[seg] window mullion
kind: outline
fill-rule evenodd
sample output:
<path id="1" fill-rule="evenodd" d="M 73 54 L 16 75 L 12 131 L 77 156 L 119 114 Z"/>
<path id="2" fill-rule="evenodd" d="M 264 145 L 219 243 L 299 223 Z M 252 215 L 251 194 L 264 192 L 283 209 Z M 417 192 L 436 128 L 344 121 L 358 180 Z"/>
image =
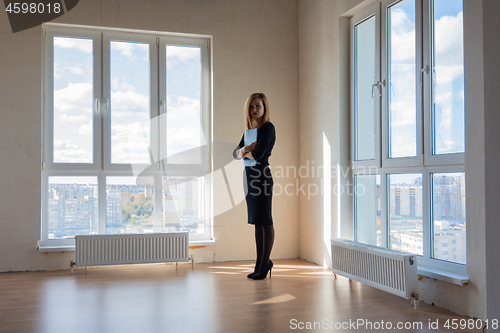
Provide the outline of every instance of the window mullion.
<path id="1" fill-rule="evenodd" d="M 154 229 L 159 232 L 163 224 L 163 203 L 162 201 L 163 197 L 162 174 L 159 172 L 157 172 L 154 177 Z"/>
<path id="2" fill-rule="evenodd" d="M 102 158 L 103 160 L 101 170 L 105 170 L 109 169 L 111 162 L 111 122 L 110 115 L 111 87 L 111 83 L 110 81 L 111 77 L 110 73 L 111 69 L 110 62 L 110 40 L 103 32 L 102 35 L 102 76 L 102 98 L 101 102 L 102 136 L 101 144 L 102 150 Z"/>
<path id="3" fill-rule="evenodd" d="M 424 66 L 424 33 L 423 28 L 425 24 L 423 16 L 423 0 L 416 0 L 416 8 L 415 12 L 416 16 L 415 20 L 416 24 L 415 26 L 416 30 L 416 80 L 417 78 L 416 87 L 416 99 L 417 121 L 417 159 L 419 165 L 423 165 L 424 161 L 425 143 L 426 142 L 425 138 L 424 103 L 424 80 L 425 72 L 423 72 Z"/>
<path id="4" fill-rule="evenodd" d="M 159 61 L 158 72 L 159 70 L 158 76 L 159 80 L 158 84 L 159 114 L 159 118 L 158 125 L 159 133 L 158 140 L 159 140 L 157 149 L 158 153 L 158 160 L 160 163 L 160 170 L 164 170 L 165 166 L 165 160 L 167 156 L 167 148 L 166 150 L 167 143 L 166 134 L 167 122 L 167 117 L 166 113 L 167 109 L 167 79 L 166 75 L 167 71 L 166 64 L 167 58 L 166 51 L 166 47 L 167 43 L 166 38 L 160 36 L 158 46 L 159 51 L 158 56 L 158 63 Z"/>
<path id="5" fill-rule="evenodd" d="M 98 234 L 105 234 L 106 232 L 107 207 L 106 196 L 106 178 L 104 172 L 100 170 L 98 178 L 98 209 L 99 215 L 97 224 L 98 226 Z"/>
<path id="6" fill-rule="evenodd" d="M 96 113 L 99 124 L 98 131 L 94 132 L 99 134 L 94 139 L 94 147 L 97 147 L 95 156 L 99 156 L 99 161 L 100 171 L 98 177 L 98 209 L 97 232 L 100 234 L 104 234 L 106 230 L 106 214 L 107 210 L 106 199 L 106 184 L 105 177 L 103 173 L 105 160 L 105 154 L 106 148 L 104 144 L 106 136 L 104 123 L 106 123 L 105 117 L 107 114 L 105 109 L 103 108 L 107 106 L 103 101 L 106 87 L 104 81 L 105 75 L 105 69 L 109 69 L 109 66 L 106 66 L 104 52 L 105 49 L 103 33 L 99 34 L 100 38 L 97 44 L 99 45 L 99 52 L 95 56 L 97 65 L 99 63 L 99 72 L 94 75 L 96 79 L 95 82 L 99 83 L 98 95 L 96 98 L 99 105 L 99 112 Z"/>
<path id="7" fill-rule="evenodd" d="M 381 231 L 382 237 L 381 241 L 382 247 L 389 248 L 389 218 L 388 220 L 389 214 L 386 212 L 390 211 L 390 198 L 387 197 L 389 193 L 387 185 L 387 176 L 386 172 L 382 169 L 380 173 L 381 185 L 381 191 L 380 195 L 381 201 L 380 203 L 381 207 L 381 214 L 380 218 L 381 224 Z"/>
<path id="8" fill-rule="evenodd" d="M 430 185 L 430 175 L 427 169 L 424 166 L 422 177 L 422 203 L 423 243 L 423 258 L 428 261 L 431 257 L 433 252 L 433 246 L 432 228 L 431 224 L 432 218 L 431 216 L 432 212 L 432 197 Z"/>
<path id="9" fill-rule="evenodd" d="M 432 155 L 432 132 L 431 128 L 432 96 L 431 97 L 432 89 L 431 85 L 432 83 L 432 37 L 430 5 L 430 0 L 422 0 L 421 12 L 422 14 L 422 53 L 421 74 L 422 84 L 420 87 L 422 96 L 423 128 L 423 139 L 423 161 L 424 165 L 428 165 L 429 159 Z"/>

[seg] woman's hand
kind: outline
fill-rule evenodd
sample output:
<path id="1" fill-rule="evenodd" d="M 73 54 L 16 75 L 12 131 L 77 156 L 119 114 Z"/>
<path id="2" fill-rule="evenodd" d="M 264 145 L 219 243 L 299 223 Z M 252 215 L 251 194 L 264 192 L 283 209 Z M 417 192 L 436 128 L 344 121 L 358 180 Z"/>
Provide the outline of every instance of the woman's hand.
<path id="1" fill-rule="evenodd" d="M 247 152 L 242 156 L 245 158 L 252 159 L 250 160 L 255 160 L 251 152 Z"/>
<path id="2" fill-rule="evenodd" d="M 245 149 L 245 154 L 246 152 L 250 152 L 254 150 L 255 150 L 256 146 L 257 146 L 257 142 L 256 141 L 254 142 L 249 145 L 244 147 Z"/>
<path id="3" fill-rule="evenodd" d="M 246 158 L 254 159 L 251 153 L 251 151 L 255 150 L 256 146 L 257 146 L 257 142 L 254 142 L 249 145 L 242 147 L 241 149 L 237 150 L 236 154 L 238 158 L 243 158 L 248 157 Z"/>

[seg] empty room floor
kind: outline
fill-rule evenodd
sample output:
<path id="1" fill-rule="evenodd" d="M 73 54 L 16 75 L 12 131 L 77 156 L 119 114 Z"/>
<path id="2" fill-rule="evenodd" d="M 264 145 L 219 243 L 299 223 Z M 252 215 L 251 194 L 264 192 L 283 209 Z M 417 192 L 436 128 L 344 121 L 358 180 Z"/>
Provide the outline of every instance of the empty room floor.
<path id="1" fill-rule="evenodd" d="M 192 264 L 182 263 L 177 266 L 173 264 L 119 266 L 107 267 L 76 268 L 72 275 L 69 270 L 61 271 L 6 273 L 0 274 L 0 332 L 141 332 L 180 332 L 184 333 L 235 332 L 295 332 L 299 331 L 372 332 L 400 331 L 411 332 L 482 332 L 481 328 L 449 330 L 443 327 L 447 320 L 456 319 L 457 324 L 471 319 L 422 302 L 416 312 L 409 301 L 341 277 L 335 279 L 331 271 L 319 266 L 300 259 L 274 260 L 275 265 L 271 278 L 259 281 L 250 280 L 245 276 L 254 269 L 252 261 Z M 411 329 L 397 329 L 401 327 L 415 327 Z"/>

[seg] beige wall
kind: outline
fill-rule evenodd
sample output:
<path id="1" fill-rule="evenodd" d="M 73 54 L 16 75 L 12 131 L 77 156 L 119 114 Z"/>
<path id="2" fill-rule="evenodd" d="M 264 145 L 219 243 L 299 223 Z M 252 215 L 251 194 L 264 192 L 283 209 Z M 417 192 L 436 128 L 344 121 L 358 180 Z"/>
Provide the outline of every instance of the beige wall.
<path id="1" fill-rule="evenodd" d="M 216 1 L 192 0 L 139 1 L 135 0 L 111 1 L 86 0 L 80 2 L 74 9 L 52 22 L 72 24 L 213 35 L 213 141 L 238 143 L 243 131 L 242 106 L 249 94 L 258 91 L 267 93 L 272 110 L 271 118 L 276 127 L 277 141 L 269 163 L 274 166 L 298 165 L 298 53 L 297 0 L 254 0 L 250 1 L 220 0 Z M 0 164 L 0 222 L 2 229 L 0 236 L 0 271 L 43 270 L 67 268 L 75 253 L 38 253 L 35 246 L 40 234 L 41 65 L 41 26 L 13 34 L 6 15 L 3 10 L 0 14 L 0 61 L 1 67 L 0 90 L 0 151 L 2 158 Z M 214 229 L 217 245 L 193 250 L 196 261 L 211 261 L 215 257 L 217 261 L 254 259 L 253 227 L 247 225 L 245 203 L 241 202 L 234 208 L 216 217 Z M 298 197 L 282 195 L 274 197 L 273 206 L 276 231 L 276 242 L 272 258 L 295 258 L 299 256 L 298 215 Z M 227 189 L 223 184 L 214 189 L 214 203 L 216 211 L 220 203 L 217 194 Z M 283 185 L 294 180 L 279 178 L 274 181 Z"/>
<path id="2" fill-rule="evenodd" d="M 335 175 L 337 165 L 347 167 L 346 152 L 340 141 L 348 142 L 348 124 L 345 113 L 341 112 L 340 74 L 344 69 L 339 67 L 340 47 L 339 17 L 334 14 L 343 11 L 344 5 L 343 1 L 299 1 L 299 58 L 300 112 L 299 116 L 300 130 L 300 165 L 312 170 L 313 166 L 332 166 Z M 338 202 L 334 190 L 336 185 L 344 186 L 343 180 L 335 177 L 325 181 L 323 174 L 312 176 L 312 171 L 308 177 L 301 177 L 300 183 L 304 190 L 300 195 L 300 257 L 331 268 L 330 241 L 331 237 L 339 237 L 337 216 L 344 206 Z M 315 186 L 322 188 L 327 196 L 313 195 Z M 345 238 L 350 236 L 350 224 L 346 223 L 343 229 Z M 344 210 L 344 218 L 348 219 L 348 211 Z M 342 200 L 347 198 L 343 195 Z"/>
<path id="3" fill-rule="evenodd" d="M 321 165 L 325 158 L 325 142 L 329 143 L 332 167 L 349 165 L 349 103 L 348 90 L 349 52 L 348 17 L 372 4 L 375 0 L 345 0 L 341 1 L 317 0 L 299 0 L 299 43 L 300 129 L 299 146 L 301 167 L 312 160 Z M 424 277 L 419 283 L 420 296 L 423 301 L 472 317 L 486 318 L 485 300 L 486 290 L 484 273 L 487 267 L 485 263 L 485 241 L 484 126 L 483 58 L 482 31 L 482 12 L 481 1 L 464 1 L 465 65 L 466 141 L 467 149 L 466 159 L 467 187 L 467 221 L 468 271 L 471 283 L 462 287 Z M 351 196 L 345 194 L 337 196 L 334 188 L 330 203 L 320 196 L 308 198 L 302 194 L 300 198 L 300 257 L 331 268 L 331 255 L 326 243 L 328 236 L 353 239 L 351 208 Z M 343 179 L 332 178 L 331 186 L 339 185 L 345 186 L 351 175 Z M 300 182 L 306 187 L 313 183 L 322 183 L 323 179 L 304 178 Z"/>
<path id="4" fill-rule="evenodd" d="M 498 257 L 500 250 L 500 225 L 499 220 L 500 176 L 498 170 L 500 162 L 500 156 L 498 148 L 500 143 L 500 137 L 498 128 L 500 121 L 500 96 L 499 92 L 500 86 L 500 70 L 498 63 L 500 56 L 499 32 L 500 26 L 500 2 L 491 0 L 484 0 L 482 8 L 483 47 L 484 85 L 484 149 L 485 185 L 485 240 L 486 254 L 485 262 L 486 270 L 484 275 L 486 280 L 486 315 L 490 321 L 500 317 L 500 290 L 498 283 L 500 276 L 500 267 Z"/>

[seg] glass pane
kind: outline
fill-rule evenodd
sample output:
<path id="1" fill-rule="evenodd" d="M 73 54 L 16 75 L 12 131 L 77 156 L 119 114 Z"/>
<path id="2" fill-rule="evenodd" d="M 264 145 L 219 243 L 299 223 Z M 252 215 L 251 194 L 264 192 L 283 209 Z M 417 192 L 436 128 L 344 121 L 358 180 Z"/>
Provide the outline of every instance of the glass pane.
<path id="1" fill-rule="evenodd" d="M 354 72 L 355 98 L 354 104 L 355 122 L 354 128 L 355 132 L 355 160 L 371 160 L 375 158 L 375 100 L 372 96 L 372 86 L 376 81 L 376 32 L 376 17 L 372 17 L 355 26 L 354 38 L 355 42 Z"/>
<path id="2" fill-rule="evenodd" d="M 355 175 L 355 208 L 357 241 L 360 242 L 378 246 L 382 246 L 381 233 L 381 222 L 380 218 L 381 214 L 381 209 L 380 192 L 381 190 L 380 175 Z"/>
<path id="3" fill-rule="evenodd" d="M 388 106 L 389 136 L 389 158 L 417 156 L 417 139 L 416 82 L 415 5 L 415 0 L 400 2 L 394 6 L 388 8 Z"/>
<path id="4" fill-rule="evenodd" d="M 207 217 L 205 208 L 206 204 L 205 199 L 205 177 L 162 177 L 163 193 L 162 197 L 163 213 L 163 231 L 169 232 L 176 231 L 188 231 L 192 234 L 205 234 L 205 221 Z"/>
<path id="5" fill-rule="evenodd" d="M 166 84 L 167 106 L 167 115 L 166 119 L 167 125 L 167 163 L 178 164 L 201 164 L 201 151 L 200 147 L 205 144 L 205 139 L 202 131 L 201 120 L 201 51 L 199 47 L 177 46 L 167 45 L 166 50 L 167 86 Z"/>
<path id="6" fill-rule="evenodd" d="M 106 177 L 106 234 L 129 233 L 139 233 L 154 232 L 154 181 L 152 177 L 137 178 L 133 177 Z"/>
<path id="7" fill-rule="evenodd" d="M 53 112 L 53 135 L 54 163 L 93 163 L 93 48 L 92 39 L 59 37 L 54 37 L 54 71 L 53 75 L 54 81 Z"/>
<path id="8" fill-rule="evenodd" d="M 150 147 L 150 70 L 149 43 L 143 43 L 116 41 L 111 41 L 110 49 L 111 85 L 111 163 L 131 163 L 150 164 L 150 159 L 148 147 Z"/>
<path id="9" fill-rule="evenodd" d="M 466 264 L 466 202 L 465 173 L 437 173 L 432 175 L 432 194 L 433 240 L 434 247 L 433 252 L 433 258 Z"/>
<path id="10" fill-rule="evenodd" d="M 434 0 L 433 5 L 433 30 L 432 69 L 433 73 L 432 98 L 433 107 L 432 118 L 433 154 L 463 153 L 465 149 L 465 125 L 464 103 L 463 28 L 463 6 L 461 0 Z"/>
<path id="11" fill-rule="evenodd" d="M 387 176 L 388 180 L 389 188 L 390 216 L 389 220 L 390 236 L 390 247 L 393 249 L 421 255 L 423 254 L 423 235 L 422 212 L 422 174 L 392 174 Z"/>
<path id="12" fill-rule="evenodd" d="M 59 239 L 72 238 L 76 235 L 97 234 L 98 205 L 97 177 L 49 177 L 48 182 L 48 239 Z"/>

